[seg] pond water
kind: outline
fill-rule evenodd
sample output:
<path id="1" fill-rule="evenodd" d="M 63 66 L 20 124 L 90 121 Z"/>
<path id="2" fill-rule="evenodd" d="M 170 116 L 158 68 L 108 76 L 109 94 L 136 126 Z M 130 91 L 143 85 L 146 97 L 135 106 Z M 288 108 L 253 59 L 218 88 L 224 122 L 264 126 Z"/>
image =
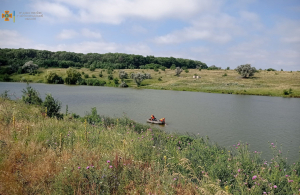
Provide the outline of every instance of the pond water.
<path id="1" fill-rule="evenodd" d="M 42 98 L 44 99 L 46 93 L 51 93 L 57 99 L 61 101 L 63 106 L 61 112 L 65 113 L 65 106 L 68 105 L 69 111 L 82 115 L 82 116 L 93 107 L 97 108 L 98 114 L 112 116 L 121 117 L 124 113 L 130 118 L 141 123 L 145 123 L 152 113 L 158 118 L 166 118 L 166 126 L 155 126 L 169 132 L 174 132 L 194 134 L 199 134 L 201 136 L 208 136 L 210 140 L 228 148 L 236 144 L 240 141 L 250 143 L 250 151 L 260 151 L 266 160 L 272 159 L 272 152 L 270 149 L 270 143 L 277 143 L 278 150 L 283 150 L 283 154 L 287 156 L 290 163 L 300 159 L 300 99 L 258 96 L 249 96 L 225 94 L 218 94 L 195 92 L 167 91 L 159 90 L 139 89 L 84 86 L 74 86 L 42 84 L 29 84 L 40 92 Z M 22 94 L 22 89 L 26 88 L 26 83 L 10 83 L 0 82 L 0 93 L 9 90 L 19 98 Z"/>

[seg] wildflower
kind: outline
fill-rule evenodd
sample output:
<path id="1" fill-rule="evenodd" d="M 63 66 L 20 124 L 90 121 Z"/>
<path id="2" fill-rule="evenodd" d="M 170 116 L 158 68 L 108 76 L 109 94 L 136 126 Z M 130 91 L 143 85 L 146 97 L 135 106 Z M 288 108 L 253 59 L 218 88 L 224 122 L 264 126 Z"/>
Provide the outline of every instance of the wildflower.
<path id="1" fill-rule="evenodd" d="M 293 182 L 293 180 L 288 180 L 288 182 Z"/>
<path id="2" fill-rule="evenodd" d="M 286 175 L 286 177 L 289 177 L 289 175 Z"/>
<path id="3" fill-rule="evenodd" d="M 236 146 L 234 145 L 233 145 L 234 147 Z"/>
<path id="4" fill-rule="evenodd" d="M 176 178 L 172 179 L 175 180 L 176 180 Z"/>
<path id="5" fill-rule="evenodd" d="M 240 172 L 240 169 L 238 169 L 238 172 Z"/>
<path id="6" fill-rule="evenodd" d="M 69 134 L 68 135 L 69 137 Z"/>
<path id="7" fill-rule="evenodd" d="M 252 178 L 252 180 L 256 179 L 257 177 L 255 174 Z"/>
<path id="8" fill-rule="evenodd" d="M 110 165 L 109 168 L 110 168 L 114 167 Z"/>
<path id="9" fill-rule="evenodd" d="M 107 163 L 110 163 L 110 160 L 107 160 Z"/>
<path id="10" fill-rule="evenodd" d="M 240 146 L 240 143 L 238 143 L 238 146 Z"/>
<path id="11" fill-rule="evenodd" d="M 79 170 L 81 167 L 78 167 Z"/>
<path id="12" fill-rule="evenodd" d="M 89 169 L 91 167 L 87 166 L 86 169 Z"/>
<path id="13" fill-rule="evenodd" d="M 253 152 L 256 153 L 257 153 L 257 151 Z"/>
<path id="14" fill-rule="evenodd" d="M 263 194 L 266 194 L 266 192 L 263 192 Z"/>
<path id="15" fill-rule="evenodd" d="M 238 149 L 238 147 L 235 148 Z"/>
<path id="16" fill-rule="evenodd" d="M 276 190 L 277 186 L 276 185 L 273 186 Z"/>
<path id="17" fill-rule="evenodd" d="M 274 145 L 272 142 L 271 145 Z"/>

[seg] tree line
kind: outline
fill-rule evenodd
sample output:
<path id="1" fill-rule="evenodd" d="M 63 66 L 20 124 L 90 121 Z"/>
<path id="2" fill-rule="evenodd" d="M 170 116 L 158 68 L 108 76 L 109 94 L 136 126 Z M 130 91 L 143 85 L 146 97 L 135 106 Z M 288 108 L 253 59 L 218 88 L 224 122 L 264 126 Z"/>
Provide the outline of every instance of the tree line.
<path id="1" fill-rule="evenodd" d="M 23 66 L 27 61 L 32 61 L 40 67 L 54 67 L 65 68 L 74 67 L 97 68 L 106 69 L 110 68 L 117 69 L 145 69 L 166 68 L 170 68 L 172 65 L 176 67 L 196 68 L 200 68 L 204 69 L 208 68 L 206 64 L 200 61 L 194 60 L 170 57 L 155 57 L 151 55 L 147 56 L 119 53 L 108 53 L 104 54 L 94 53 L 86 53 L 88 54 L 70 52 L 64 51 L 60 51 L 54 52 L 45 50 L 25 49 L 22 48 L 18 49 L 6 49 L 0 49 L 0 66 L 10 66 L 13 72 L 17 72 L 20 66 Z"/>

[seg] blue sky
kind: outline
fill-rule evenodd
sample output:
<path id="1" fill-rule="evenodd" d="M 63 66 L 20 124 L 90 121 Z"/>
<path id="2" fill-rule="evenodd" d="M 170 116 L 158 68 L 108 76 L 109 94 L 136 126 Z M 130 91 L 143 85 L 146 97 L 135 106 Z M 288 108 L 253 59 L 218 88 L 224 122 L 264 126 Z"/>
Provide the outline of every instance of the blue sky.
<path id="1" fill-rule="evenodd" d="M 278 70 L 300 70 L 300 0 L 294 0 L 177 0 L 31 0 L 27 1 L 21 0 L 1 0 L 0 5 L 3 14 L 4 10 L 15 11 L 16 15 L 15 24 L 12 19 L 8 23 L 2 19 L 0 23 L 0 48 L 24 48 L 43 49 L 53 51 L 67 51 L 83 53 L 103 53 L 112 52 L 170 57 L 170 56 L 204 61 L 208 66 L 213 65 L 224 68 L 229 67 L 234 68 L 239 65 L 249 63 L 258 69 L 274 68 Z M 20 12 L 38 12 L 42 12 L 43 17 L 39 17 L 34 20 L 27 20 L 19 15 Z"/>

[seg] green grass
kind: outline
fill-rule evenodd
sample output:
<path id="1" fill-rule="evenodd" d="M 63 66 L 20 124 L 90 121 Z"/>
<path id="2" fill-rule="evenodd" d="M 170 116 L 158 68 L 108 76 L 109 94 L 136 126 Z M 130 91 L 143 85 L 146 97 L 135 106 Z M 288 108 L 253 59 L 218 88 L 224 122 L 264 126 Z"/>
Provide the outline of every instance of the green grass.
<path id="1" fill-rule="evenodd" d="M 210 140 L 199 135 L 190 136 L 170 133 L 166 133 L 158 129 L 152 129 L 148 126 L 137 123 L 125 117 L 119 119 L 102 116 L 98 116 L 95 110 L 89 115 L 82 118 L 77 118 L 71 115 L 65 116 L 63 120 L 52 118 L 44 117 L 42 108 L 35 106 L 27 105 L 20 101 L 12 101 L 5 99 L 0 99 L 0 181 L 1 185 L 0 194 L 139 194 L 259 194 L 266 192 L 272 194 L 298 194 L 300 189 L 300 161 L 288 164 L 277 145 L 270 145 L 274 158 L 267 162 L 261 159 L 259 152 L 250 152 L 248 144 L 240 142 L 236 143 L 236 148 L 226 149 L 210 142 Z"/>
<path id="2" fill-rule="evenodd" d="M 276 96 L 287 97 L 300 97 L 300 72 L 274 71 L 276 72 L 262 71 L 255 73 L 254 77 L 246 79 L 241 77 L 235 70 L 207 70 L 203 69 L 200 71 L 196 69 L 189 69 L 189 73 L 182 72 L 179 77 L 174 76 L 174 70 L 167 69 L 159 74 L 153 70 L 142 70 L 134 69 L 136 70 L 126 69 L 127 74 L 141 72 L 150 73 L 153 79 L 148 79 L 143 81 L 140 88 L 185 91 L 192 91 L 214 93 L 236 94 L 251 95 Z M 66 75 L 66 69 L 56 68 L 40 69 L 41 73 L 33 76 L 26 74 L 18 75 L 16 74 L 11 76 L 11 80 L 18 82 L 22 81 L 24 82 L 28 81 L 37 83 L 44 82 L 44 78 L 48 70 L 55 71 L 60 76 L 64 78 Z M 83 72 L 91 77 L 95 75 L 97 79 L 106 81 L 107 86 L 116 86 L 113 82 L 108 80 L 108 75 L 106 71 L 103 71 L 103 78 L 98 77 L 102 69 L 97 69 L 93 71 L 83 68 L 78 71 Z M 131 79 L 126 79 L 127 84 L 131 87 L 138 87 Z M 284 90 L 289 90 L 291 87 L 293 93 L 288 95 L 284 94 Z M 113 78 L 118 78 L 118 70 L 115 70 L 113 74 Z M 196 74 L 202 78 L 196 79 L 192 78 Z M 161 82 L 159 79 L 161 76 Z"/>

